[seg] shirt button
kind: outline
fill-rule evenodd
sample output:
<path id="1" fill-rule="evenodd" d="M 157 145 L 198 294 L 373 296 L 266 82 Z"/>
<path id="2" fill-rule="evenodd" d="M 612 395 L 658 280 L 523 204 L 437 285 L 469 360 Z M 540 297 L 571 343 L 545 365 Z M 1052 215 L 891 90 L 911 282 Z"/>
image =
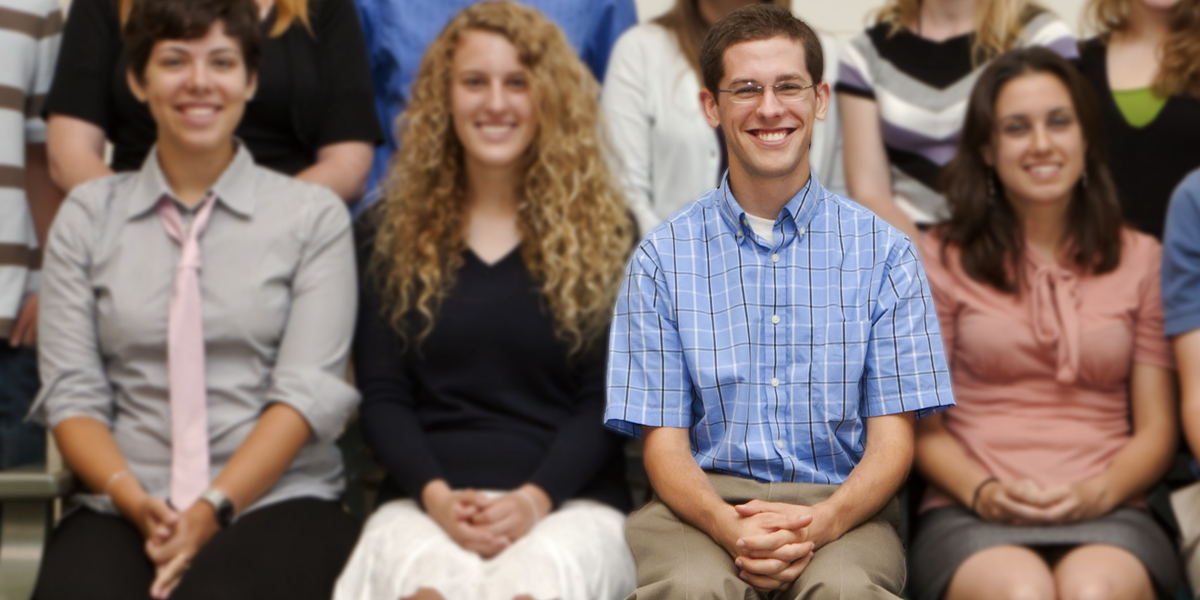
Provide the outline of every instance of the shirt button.
<path id="1" fill-rule="evenodd" d="M 778 324 L 781 320 L 779 316 L 777 315 L 773 315 L 771 319 L 772 323 L 774 324 Z"/>
<path id="2" fill-rule="evenodd" d="M 804 227 L 800 227 L 798 231 L 798 232 L 800 235 L 804 235 L 806 232 L 806 228 Z"/>
<path id="3" fill-rule="evenodd" d="M 771 383 L 773 387 L 778 387 L 780 382 L 778 378 L 772 378 Z"/>
<path id="4" fill-rule="evenodd" d="M 777 254 L 772 254 L 771 259 L 773 263 L 777 263 L 779 260 L 779 255 Z"/>
<path id="5" fill-rule="evenodd" d="M 776 445 L 778 449 L 782 451 L 784 448 L 784 442 L 781 440 L 777 440 Z"/>

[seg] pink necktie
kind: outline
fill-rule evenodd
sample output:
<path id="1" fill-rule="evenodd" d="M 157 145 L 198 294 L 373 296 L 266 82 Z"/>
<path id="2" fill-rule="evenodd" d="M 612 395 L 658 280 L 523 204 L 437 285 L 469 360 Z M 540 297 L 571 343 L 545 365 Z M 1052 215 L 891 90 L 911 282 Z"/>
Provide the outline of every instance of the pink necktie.
<path id="1" fill-rule="evenodd" d="M 157 208 L 158 214 L 170 236 L 182 246 L 175 281 L 175 287 L 169 310 L 168 341 L 168 362 L 172 449 L 170 500 L 176 510 L 185 511 L 210 484 L 205 353 L 199 273 L 201 262 L 198 241 L 206 226 L 215 202 L 211 194 L 203 200 L 189 231 L 185 232 L 176 203 L 168 197 L 163 197 Z"/>

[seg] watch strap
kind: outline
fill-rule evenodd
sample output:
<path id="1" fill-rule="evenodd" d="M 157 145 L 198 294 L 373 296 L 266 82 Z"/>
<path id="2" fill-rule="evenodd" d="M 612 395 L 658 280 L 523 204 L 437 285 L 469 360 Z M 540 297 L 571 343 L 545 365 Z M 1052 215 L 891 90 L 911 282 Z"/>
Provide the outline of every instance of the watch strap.
<path id="1" fill-rule="evenodd" d="M 199 499 L 208 503 L 213 507 L 218 525 L 222 527 L 226 527 L 232 523 L 234 508 L 232 503 L 225 494 L 219 490 L 210 487 L 199 496 Z"/>

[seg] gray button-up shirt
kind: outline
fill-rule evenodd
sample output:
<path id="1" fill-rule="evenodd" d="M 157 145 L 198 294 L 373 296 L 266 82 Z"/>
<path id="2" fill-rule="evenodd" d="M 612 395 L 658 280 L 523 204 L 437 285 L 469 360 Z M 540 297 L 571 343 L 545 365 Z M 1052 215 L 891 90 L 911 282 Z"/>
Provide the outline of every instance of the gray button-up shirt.
<path id="1" fill-rule="evenodd" d="M 331 191 L 257 167 L 242 144 L 235 158 L 212 189 L 218 203 L 199 241 L 202 261 L 200 274 L 205 342 L 211 476 L 215 478 L 257 423 L 266 406 L 280 401 L 296 409 L 313 429 L 313 435 L 275 485 L 250 508 L 298 497 L 337 498 L 343 486 L 340 455 L 334 443 L 360 397 L 343 379 L 357 305 L 356 270 L 349 219 L 345 207 Z M 46 250 L 39 320 L 40 369 L 43 385 L 30 416 L 51 428 L 72 417 L 92 417 L 110 428 L 133 473 L 151 495 L 166 498 L 170 487 L 171 441 L 167 359 L 168 312 L 181 248 L 167 233 L 154 207 L 163 196 L 173 197 L 153 150 L 140 171 L 106 177 L 75 187 L 57 215 Z M 107 499 L 87 496 L 80 498 L 98 510 L 113 510 Z"/>

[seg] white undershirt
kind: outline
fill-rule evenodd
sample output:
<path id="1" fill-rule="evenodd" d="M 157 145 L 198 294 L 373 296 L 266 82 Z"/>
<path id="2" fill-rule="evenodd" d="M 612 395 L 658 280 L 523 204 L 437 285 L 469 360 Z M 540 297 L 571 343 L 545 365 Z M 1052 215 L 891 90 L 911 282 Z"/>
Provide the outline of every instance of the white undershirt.
<path id="1" fill-rule="evenodd" d="M 768 245 L 773 245 L 774 240 L 773 228 L 776 220 L 771 219 L 767 219 L 755 216 L 745 212 L 745 217 L 753 231 L 761 237 L 765 239 Z"/>

